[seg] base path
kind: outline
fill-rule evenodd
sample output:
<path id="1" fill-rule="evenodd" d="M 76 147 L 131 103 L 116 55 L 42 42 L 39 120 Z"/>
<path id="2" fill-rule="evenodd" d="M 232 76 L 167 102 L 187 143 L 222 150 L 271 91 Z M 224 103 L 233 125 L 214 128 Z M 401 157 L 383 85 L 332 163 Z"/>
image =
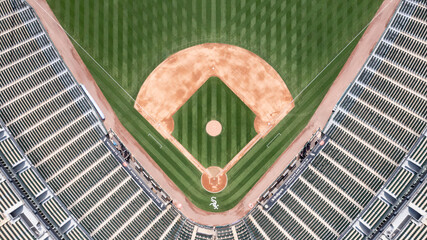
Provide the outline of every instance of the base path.
<path id="1" fill-rule="evenodd" d="M 169 194 L 172 199 L 180 204 L 180 211 L 188 218 L 200 224 L 213 225 L 221 225 L 232 224 L 245 216 L 260 196 L 278 176 L 302 148 L 306 142 L 317 129 L 325 125 L 335 104 L 358 73 L 385 29 L 399 2 L 395 0 L 385 0 L 377 12 L 381 12 L 369 26 L 345 65 L 306 127 L 286 150 L 238 204 L 228 211 L 215 213 L 202 210 L 195 206 L 170 179 L 122 125 L 83 62 L 66 34 L 61 27 L 45 0 L 26 0 L 33 7 L 57 49 L 77 81 L 85 86 L 106 116 L 105 126 L 114 130 L 126 146 L 162 188 Z"/>

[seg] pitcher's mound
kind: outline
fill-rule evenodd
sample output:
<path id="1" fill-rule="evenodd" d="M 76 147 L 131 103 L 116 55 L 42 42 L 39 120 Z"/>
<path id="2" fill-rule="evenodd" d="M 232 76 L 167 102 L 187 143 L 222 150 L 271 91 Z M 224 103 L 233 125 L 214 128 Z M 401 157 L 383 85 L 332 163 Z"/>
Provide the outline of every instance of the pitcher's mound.
<path id="1" fill-rule="evenodd" d="M 207 191 L 212 193 L 216 193 L 220 192 L 226 187 L 227 183 L 227 178 L 226 174 L 217 175 L 221 172 L 222 169 L 218 167 L 214 166 L 212 166 L 207 168 L 205 173 L 203 173 L 201 179 L 202 185 L 205 189 Z"/>
<path id="2" fill-rule="evenodd" d="M 206 131 L 210 136 L 214 137 L 218 136 L 221 132 L 222 130 L 222 126 L 220 122 L 216 120 L 212 120 L 208 122 L 206 126 Z"/>

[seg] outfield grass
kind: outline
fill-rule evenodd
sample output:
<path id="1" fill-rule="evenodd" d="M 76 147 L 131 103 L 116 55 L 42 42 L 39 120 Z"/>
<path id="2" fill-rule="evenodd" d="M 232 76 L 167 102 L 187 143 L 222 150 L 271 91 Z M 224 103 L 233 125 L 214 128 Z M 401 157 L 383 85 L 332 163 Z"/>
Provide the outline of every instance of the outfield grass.
<path id="1" fill-rule="evenodd" d="M 175 125 L 172 135 L 205 167 L 214 166 L 218 166 L 222 168 L 257 134 L 254 128 L 254 122 L 256 115 L 217 77 L 211 77 L 173 116 Z M 222 131 L 220 135 L 215 137 L 209 136 L 206 132 L 206 124 L 211 120 L 216 120 L 220 122 L 222 126 Z"/>
<path id="2" fill-rule="evenodd" d="M 284 80 L 292 95 L 296 96 L 363 28 L 372 18 L 382 1 L 376 0 L 321 0 L 317 1 L 303 0 L 190 0 L 149 1 L 110 0 L 47 0 L 62 25 L 132 96 L 136 97 L 143 82 L 153 69 L 170 55 L 189 46 L 209 42 L 217 42 L 237 45 L 257 54 L 274 67 Z M 234 207 L 299 133 L 307 123 L 357 43 L 357 38 L 296 100 L 294 109 L 262 140 L 239 161 L 228 173 L 229 182 L 225 190 L 215 195 L 220 206 L 217 211 L 224 211 Z M 161 137 L 151 126 L 133 107 L 134 102 L 77 46 L 79 53 L 122 123 L 166 173 L 197 207 L 214 212 L 209 205 L 211 194 L 203 190 L 200 183 L 200 173 L 175 147 Z M 162 150 L 147 134 L 152 135 L 163 144 Z M 267 150 L 266 144 L 272 140 L 280 131 L 281 135 L 273 141 Z"/>

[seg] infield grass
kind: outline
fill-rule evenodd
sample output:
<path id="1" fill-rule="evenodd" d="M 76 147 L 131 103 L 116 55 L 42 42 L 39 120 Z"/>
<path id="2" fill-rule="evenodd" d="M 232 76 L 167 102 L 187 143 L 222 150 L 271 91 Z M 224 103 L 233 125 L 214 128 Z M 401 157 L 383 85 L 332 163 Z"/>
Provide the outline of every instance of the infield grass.
<path id="1" fill-rule="evenodd" d="M 204 167 L 217 166 L 222 168 L 257 134 L 254 128 L 254 122 L 256 115 L 217 77 L 210 77 L 198 90 L 173 116 L 174 120 L 174 130 L 172 134 Z M 209 136 L 206 132 L 206 124 L 211 120 L 216 120 L 220 122 L 222 126 L 222 130 L 221 134 L 215 137 Z"/>
<path id="2" fill-rule="evenodd" d="M 170 55 L 185 48 L 207 42 L 220 42 L 239 46 L 255 53 L 268 62 L 279 73 L 294 97 L 370 22 L 382 1 L 376 0 L 213 0 L 173 0 L 167 1 L 143 0 L 47 0 L 62 25 L 119 83 L 129 94 L 135 98 L 143 82 L 154 68 Z M 77 45 L 76 48 L 122 123 L 166 173 L 196 206 L 209 211 L 225 211 L 235 206 L 280 155 L 306 125 L 357 43 L 359 37 L 347 47 L 299 97 L 295 102 L 295 108 L 263 139 L 254 146 L 228 173 L 228 187 L 219 194 L 211 194 L 203 190 L 200 181 L 200 173 L 174 146 L 164 139 L 151 126 L 133 107 L 134 103 Z M 217 197 L 219 209 L 213 210 L 209 205 L 212 195 Z M 164 146 L 161 147 L 147 135 L 152 134 Z M 267 149 L 266 144 L 275 139 Z M 282 133 L 276 138 L 277 133 Z"/>

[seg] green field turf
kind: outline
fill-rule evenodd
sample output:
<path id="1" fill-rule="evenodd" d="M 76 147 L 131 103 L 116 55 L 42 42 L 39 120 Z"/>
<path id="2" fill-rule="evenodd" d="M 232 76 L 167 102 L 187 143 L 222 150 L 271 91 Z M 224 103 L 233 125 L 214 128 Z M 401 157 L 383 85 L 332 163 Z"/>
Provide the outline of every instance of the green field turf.
<path id="1" fill-rule="evenodd" d="M 211 77 L 174 115 L 174 130 L 172 134 L 204 167 L 214 166 L 218 166 L 222 168 L 257 134 L 254 128 L 254 121 L 256 116 L 218 77 Z M 215 137 L 209 136 L 206 132 L 206 124 L 211 120 L 216 120 L 220 122 L 223 128 L 221 134 Z"/>
<path id="2" fill-rule="evenodd" d="M 330 61 L 334 60 L 298 98 L 295 102 L 295 108 L 262 140 L 255 145 L 228 173 L 228 187 L 223 191 L 216 195 L 219 206 L 218 211 L 225 211 L 235 206 L 301 131 L 308 122 L 358 41 L 359 37 L 343 51 L 338 57 L 333 59 L 371 20 L 382 1 L 378 0 L 220 0 L 170 0 L 166 1 L 144 0 L 47 0 L 62 25 L 102 67 L 106 69 L 134 99 L 143 82 L 153 69 L 171 54 L 193 45 L 209 42 L 218 42 L 237 45 L 255 53 L 272 65 L 281 76 L 294 97 L 298 94 L 327 66 Z M 134 101 L 113 82 L 77 45 L 79 53 L 122 123 L 158 164 L 196 206 L 209 211 L 215 211 L 209 206 L 211 194 L 203 190 L 200 183 L 200 173 L 174 146 L 164 139 L 151 126 L 133 107 Z M 149 135 L 162 143 L 162 149 Z M 267 149 L 266 145 L 275 137 Z M 275 138 L 278 133 L 282 134 Z"/>

